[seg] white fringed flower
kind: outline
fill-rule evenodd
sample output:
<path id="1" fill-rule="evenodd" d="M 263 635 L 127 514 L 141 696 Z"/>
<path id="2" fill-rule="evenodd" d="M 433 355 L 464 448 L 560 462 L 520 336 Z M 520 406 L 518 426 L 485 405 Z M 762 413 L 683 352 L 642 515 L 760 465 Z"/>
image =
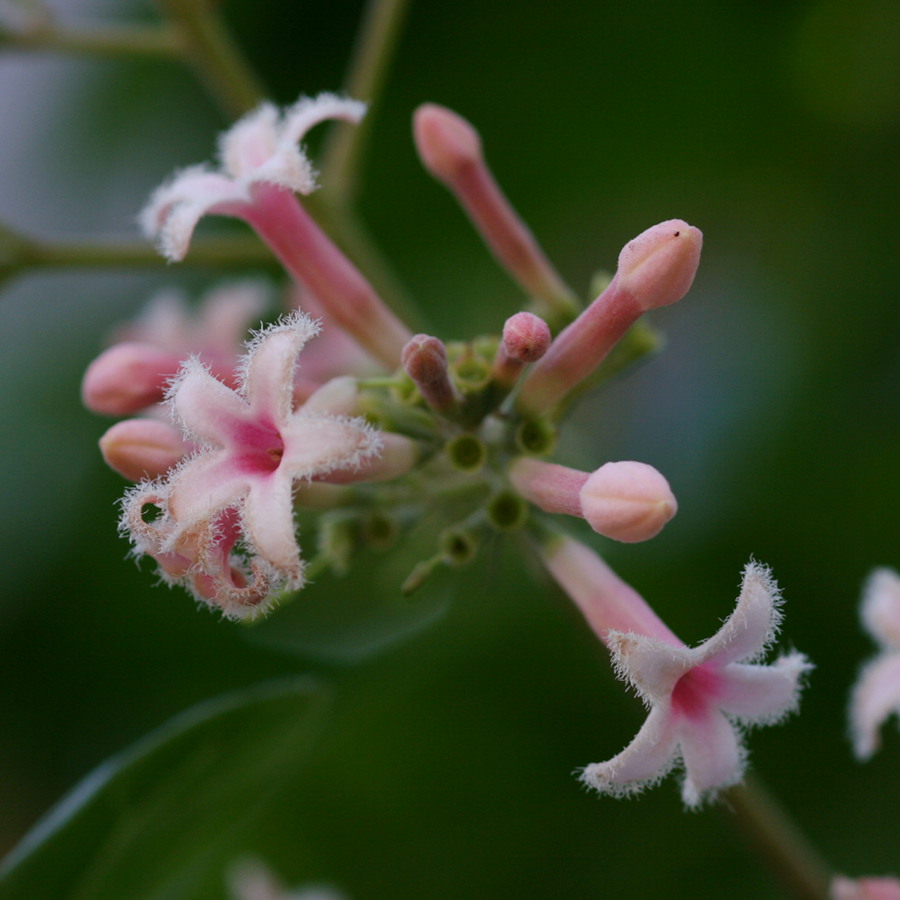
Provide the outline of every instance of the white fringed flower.
<path id="1" fill-rule="evenodd" d="M 742 726 L 774 723 L 797 708 L 802 676 L 812 667 L 804 655 L 793 651 L 769 664 L 759 662 L 776 635 L 780 621 L 778 590 L 766 567 L 752 562 L 745 568 L 741 592 L 735 610 L 714 636 L 696 647 L 676 646 L 664 640 L 635 633 L 609 632 L 607 638 L 619 677 L 630 683 L 651 711 L 633 741 L 613 759 L 584 768 L 582 781 L 601 792 L 616 795 L 635 793 L 663 778 L 678 763 L 686 770 L 681 793 L 686 806 L 695 807 L 718 790 L 741 780 L 746 756 L 741 739 Z"/>

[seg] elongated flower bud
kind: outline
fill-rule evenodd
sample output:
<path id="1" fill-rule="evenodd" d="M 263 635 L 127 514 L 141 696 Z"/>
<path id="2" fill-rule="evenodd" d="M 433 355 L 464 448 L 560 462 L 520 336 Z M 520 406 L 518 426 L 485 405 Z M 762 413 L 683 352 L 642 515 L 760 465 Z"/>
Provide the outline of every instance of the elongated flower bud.
<path id="1" fill-rule="evenodd" d="M 424 400 L 431 408 L 440 413 L 451 413 L 458 407 L 458 398 L 449 377 L 447 354 L 444 344 L 436 337 L 420 334 L 413 337 L 403 348 L 401 359 L 403 368 L 417 386 Z"/>
<path id="2" fill-rule="evenodd" d="M 702 243 L 702 232 L 680 220 L 670 220 L 652 227 L 627 244 L 620 253 L 618 271 L 610 284 L 580 316 L 558 335 L 546 354 L 534 367 L 523 384 L 518 403 L 521 412 L 532 416 L 547 411 L 596 369 L 624 334 L 646 310 L 676 302 L 689 289 L 698 265 Z"/>
<path id="3" fill-rule="evenodd" d="M 109 466 L 128 480 L 137 482 L 162 476 L 182 459 L 188 448 L 179 431 L 167 423 L 154 419 L 135 418 L 115 423 L 101 438 L 99 444 L 104 459 Z"/>
<path id="4" fill-rule="evenodd" d="M 82 400 L 86 407 L 95 412 L 110 415 L 129 415 L 163 400 L 168 380 L 179 370 L 179 358 L 175 355 L 147 344 L 132 342 L 123 342 L 110 347 L 91 363 L 85 373 L 82 383 Z"/>
<path id="5" fill-rule="evenodd" d="M 497 184 L 484 159 L 480 137 L 470 123 L 447 108 L 434 104 L 426 104 L 417 108 L 414 118 L 414 138 L 421 159 L 426 168 L 452 191 L 497 259 L 527 293 L 542 300 L 550 310 L 570 317 L 577 308 L 574 296 L 538 245 L 533 235 L 517 214 Z"/>

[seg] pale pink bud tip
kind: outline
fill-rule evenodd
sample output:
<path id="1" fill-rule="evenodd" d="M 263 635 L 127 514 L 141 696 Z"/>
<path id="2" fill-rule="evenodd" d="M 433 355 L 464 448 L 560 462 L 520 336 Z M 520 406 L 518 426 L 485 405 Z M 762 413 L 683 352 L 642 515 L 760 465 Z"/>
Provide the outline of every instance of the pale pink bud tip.
<path id="1" fill-rule="evenodd" d="M 435 384 L 441 382 L 447 378 L 447 357 L 445 345 L 436 337 L 420 334 L 410 339 L 403 349 L 401 357 L 402 366 L 409 376 L 418 384 Z"/>
<path id="2" fill-rule="evenodd" d="M 654 467 L 639 462 L 623 461 L 607 463 L 594 472 L 586 481 L 579 494 L 582 514 L 596 532 L 623 542 L 639 542 L 654 537 L 673 516 L 677 510 L 677 503 L 666 479 Z"/>
<path id="3" fill-rule="evenodd" d="M 671 304 L 682 298 L 690 288 L 698 267 L 702 245 L 702 232 L 682 220 L 673 219 L 651 227 L 626 244 L 618 257 L 617 286 L 633 296 L 644 311 Z"/>
<path id="4" fill-rule="evenodd" d="M 172 425 L 153 419 L 131 419 L 114 424 L 101 438 L 99 444 L 105 462 L 114 470 L 127 479 L 134 482 L 160 477 L 179 462 L 185 454 L 186 446 L 179 432 Z"/>
<path id="5" fill-rule="evenodd" d="M 123 342 L 109 348 L 91 363 L 85 373 L 82 383 L 82 400 L 86 407 L 95 412 L 111 415 L 128 415 L 163 400 L 168 379 L 177 372 L 179 363 L 177 356 L 149 345 L 135 342 Z"/>
<path id="6" fill-rule="evenodd" d="M 507 320 L 503 329 L 503 341 L 504 349 L 508 357 L 524 363 L 535 362 L 545 354 L 550 345 L 552 337 L 549 327 L 546 322 L 534 314 L 526 312 L 521 312 L 514 315 Z"/>
<path id="7" fill-rule="evenodd" d="M 475 129 L 462 117 L 446 108 L 435 104 L 424 104 L 415 111 L 413 122 L 414 139 L 422 162 L 432 175 L 441 180 L 452 181 L 463 168 L 481 159 L 482 154 L 480 137 Z"/>

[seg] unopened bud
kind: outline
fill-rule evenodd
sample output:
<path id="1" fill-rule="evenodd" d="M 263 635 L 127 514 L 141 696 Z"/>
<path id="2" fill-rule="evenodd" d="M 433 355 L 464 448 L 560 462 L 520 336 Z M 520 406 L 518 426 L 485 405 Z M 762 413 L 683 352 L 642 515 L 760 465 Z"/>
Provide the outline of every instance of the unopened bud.
<path id="1" fill-rule="evenodd" d="M 552 338 L 549 326 L 543 319 L 529 312 L 520 312 L 507 319 L 503 329 L 503 347 L 508 357 L 523 363 L 531 363 L 537 361 L 546 353 Z"/>
<path id="2" fill-rule="evenodd" d="M 449 377 L 446 348 L 438 338 L 421 334 L 410 339 L 403 349 L 401 359 L 403 368 L 417 386 L 425 402 L 437 412 L 445 413 L 454 411 L 459 403 Z"/>
<path id="3" fill-rule="evenodd" d="M 171 425 L 155 419 L 145 419 L 135 418 L 115 423 L 101 438 L 99 444 L 104 459 L 109 466 L 124 477 L 135 482 L 160 477 L 180 461 L 187 450 L 187 446 L 178 430 Z"/>
<path id="4" fill-rule="evenodd" d="M 607 463 L 595 471 L 584 484 L 579 493 L 581 513 L 595 531 L 613 539 L 625 542 L 638 542 L 654 537 L 677 511 L 677 503 L 666 479 L 654 467 L 639 462 L 623 461 Z"/>
<path id="5" fill-rule="evenodd" d="M 618 271 L 611 282 L 583 313 L 558 335 L 549 349 L 527 375 L 517 399 L 520 413 L 532 415 L 550 410 L 594 372 L 624 335 L 647 310 L 675 302 L 687 292 L 695 275 L 702 246 L 702 232 L 680 220 L 671 220 L 651 227 L 627 244 L 620 253 Z"/>
<path id="6" fill-rule="evenodd" d="M 491 250 L 513 278 L 550 313 L 569 322 L 578 308 L 577 300 L 544 254 L 531 232 L 518 215 L 495 181 L 482 152 L 480 137 L 474 127 L 456 113 L 435 104 L 424 104 L 414 114 L 414 137 L 421 160 L 430 173 L 447 185 L 457 198 Z"/>
<path id="7" fill-rule="evenodd" d="M 685 295 L 693 282 L 699 263 L 702 246 L 702 232 L 678 218 L 651 227 L 626 244 L 619 255 L 617 277 L 619 289 L 632 295 L 644 311 L 674 303 Z"/>
<path id="8" fill-rule="evenodd" d="M 91 363 L 85 373 L 82 383 L 82 400 L 87 408 L 98 413 L 112 415 L 129 415 L 163 400 L 168 380 L 179 370 L 179 359 L 173 354 L 143 343 L 123 342 L 110 347 Z"/>
<path id="9" fill-rule="evenodd" d="M 442 181 L 453 181 L 463 168 L 481 159 L 482 153 L 480 137 L 471 124 L 454 112 L 442 106 L 428 103 L 419 107 L 414 114 L 413 123 L 414 140 L 421 160 L 431 174 Z"/>

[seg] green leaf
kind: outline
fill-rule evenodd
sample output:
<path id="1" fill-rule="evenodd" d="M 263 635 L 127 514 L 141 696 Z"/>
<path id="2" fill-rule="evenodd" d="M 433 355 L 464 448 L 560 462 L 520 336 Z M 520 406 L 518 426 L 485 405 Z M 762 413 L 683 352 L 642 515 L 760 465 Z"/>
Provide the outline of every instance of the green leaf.
<path id="1" fill-rule="evenodd" d="M 323 720 L 327 701 L 321 689 L 306 679 L 293 679 L 262 684 L 217 698 L 187 710 L 94 770 L 45 816 L 0 865 L 0 896 L 5 900 L 52 898 L 71 900 L 196 900 L 200 897 L 223 897 L 223 870 L 246 848 L 245 835 L 272 795 L 281 790 L 303 762 Z"/>

